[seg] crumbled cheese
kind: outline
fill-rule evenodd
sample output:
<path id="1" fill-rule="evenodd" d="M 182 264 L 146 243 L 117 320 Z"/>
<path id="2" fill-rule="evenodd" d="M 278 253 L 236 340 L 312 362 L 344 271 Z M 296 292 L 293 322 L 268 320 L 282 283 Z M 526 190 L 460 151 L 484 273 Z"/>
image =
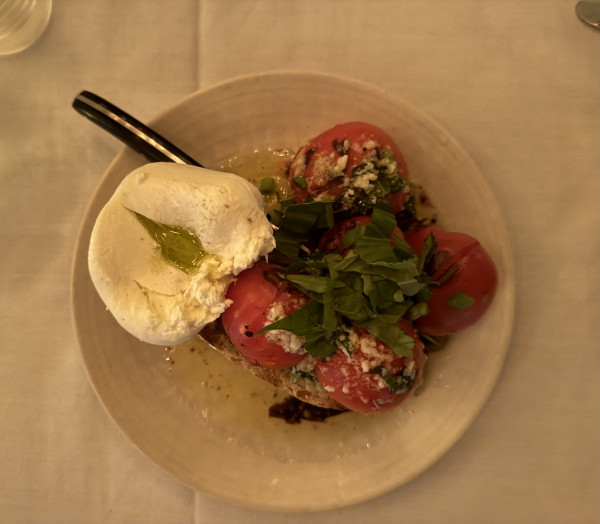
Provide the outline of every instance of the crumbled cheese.
<path id="1" fill-rule="evenodd" d="M 314 369 L 316 365 L 316 359 L 309 354 L 300 362 L 294 367 L 294 371 L 302 373 L 311 373 Z"/>
<path id="2" fill-rule="evenodd" d="M 363 149 L 371 150 L 374 149 L 378 147 L 378 143 L 376 142 L 372 139 L 369 139 L 363 143 L 362 146 Z"/>
<path id="3" fill-rule="evenodd" d="M 352 185 L 357 188 L 362 189 L 367 192 L 371 186 L 371 183 L 377 180 L 378 176 L 375 172 L 368 172 L 358 174 L 353 177 L 352 181 Z"/>
<path id="4" fill-rule="evenodd" d="M 274 322 L 284 317 L 285 315 L 284 309 L 282 303 L 273 303 L 267 312 L 267 321 L 269 324 Z"/>
<path id="5" fill-rule="evenodd" d="M 302 354 L 307 353 L 303 346 L 307 338 L 298 336 L 286 330 L 270 330 L 265 333 L 265 338 L 272 342 L 279 343 L 286 353 Z"/>
<path id="6" fill-rule="evenodd" d="M 286 353 L 302 354 L 306 353 L 304 346 L 307 337 L 301 337 L 285 330 L 274 329 L 265 333 L 265 338 L 270 341 L 277 343 L 283 348 Z M 285 315 L 283 304 L 275 302 L 271 305 L 266 315 L 267 321 L 265 325 L 268 325 L 284 317 Z"/>
<path id="7" fill-rule="evenodd" d="M 386 383 L 382 376 L 377 374 L 373 374 L 373 375 L 376 379 L 377 384 L 377 388 L 381 390 L 382 389 L 389 389 L 389 385 Z"/>
<path id="8" fill-rule="evenodd" d="M 334 168 L 336 170 L 340 172 L 340 173 L 344 171 L 346 169 L 348 161 L 348 155 L 344 155 L 340 157 L 339 157 Z"/>
<path id="9" fill-rule="evenodd" d="M 314 177 L 313 184 L 320 185 L 332 178 L 331 173 L 334 169 L 336 165 L 335 158 L 335 154 L 331 153 L 330 155 L 320 155 L 315 158 L 313 165 L 313 169 Z"/>
<path id="10" fill-rule="evenodd" d="M 416 367 L 416 362 L 412 359 L 406 366 L 403 370 L 403 375 L 412 379 L 414 379 L 416 375 L 417 370 Z"/>
<path id="11" fill-rule="evenodd" d="M 356 347 L 359 341 L 359 339 L 358 335 L 353 329 L 349 328 L 347 331 L 348 335 L 348 339 L 350 343 L 353 347 Z"/>

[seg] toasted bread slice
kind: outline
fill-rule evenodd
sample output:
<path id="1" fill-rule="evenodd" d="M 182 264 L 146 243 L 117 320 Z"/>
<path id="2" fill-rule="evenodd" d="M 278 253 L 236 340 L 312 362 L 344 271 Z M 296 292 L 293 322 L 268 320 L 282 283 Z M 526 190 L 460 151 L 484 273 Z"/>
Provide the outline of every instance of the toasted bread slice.
<path id="1" fill-rule="evenodd" d="M 319 383 L 313 378 L 295 375 L 290 368 L 280 370 L 268 369 L 247 360 L 232 343 L 225 332 L 219 318 L 205 327 L 199 334 L 204 339 L 214 348 L 235 364 L 240 366 L 256 376 L 271 383 L 276 387 L 285 391 L 302 401 L 319 407 L 346 411 L 347 409 L 331 398 Z"/>

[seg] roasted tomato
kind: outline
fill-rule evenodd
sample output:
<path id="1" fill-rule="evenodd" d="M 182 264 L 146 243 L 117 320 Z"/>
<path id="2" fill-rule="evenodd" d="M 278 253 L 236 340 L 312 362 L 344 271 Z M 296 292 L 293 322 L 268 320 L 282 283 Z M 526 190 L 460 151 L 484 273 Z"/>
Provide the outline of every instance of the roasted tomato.
<path id="1" fill-rule="evenodd" d="M 402 329 L 415 340 L 412 358 L 397 356 L 388 346 L 371 335 L 365 329 L 358 326 L 351 328 L 344 343 L 345 349 L 340 347 L 334 355 L 327 359 L 319 359 L 315 368 L 316 377 L 330 396 L 348 409 L 364 413 L 380 412 L 388 410 L 398 405 L 411 396 L 421 381 L 423 369 L 426 359 L 423 349 L 423 345 L 409 321 L 404 318 L 399 324 Z"/>
<path id="2" fill-rule="evenodd" d="M 346 252 L 343 240 L 344 235 L 349 231 L 359 226 L 368 224 L 372 220 L 372 216 L 365 216 L 363 215 L 354 217 L 335 223 L 333 227 L 328 230 L 321 238 L 318 244 L 319 251 L 328 252 L 333 252 L 342 254 Z M 394 245 L 396 237 L 403 239 L 403 233 L 399 227 L 395 227 L 390 240 Z"/>
<path id="3" fill-rule="evenodd" d="M 394 213 L 400 211 L 409 196 L 405 189 L 405 180 L 408 176 L 408 170 L 402 154 L 390 136 L 376 126 L 360 122 L 351 122 L 337 125 L 316 137 L 300 148 L 292 161 L 289 172 L 289 178 L 296 203 L 304 202 L 309 196 L 316 200 L 339 200 L 343 209 L 355 209 L 362 213 L 377 197 L 391 204 Z"/>
<path id="4" fill-rule="evenodd" d="M 278 266 L 261 262 L 242 272 L 228 289 L 227 298 L 233 302 L 221 316 L 224 329 L 234 345 L 249 361 L 271 369 L 284 369 L 298 364 L 305 356 L 301 339 L 288 332 L 275 330 L 262 334 L 257 334 L 264 326 L 303 307 L 307 302 L 307 297 L 278 276 Z"/>
<path id="5" fill-rule="evenodd" d="M 444 336 L 461 330 L 471 325 L 484 315 L 491 303 L 496 291 L 498 278 L 494 262 L 476 239 L 463 233 L 451 232 L 435 228 L 424 228 L 405 233 L 405 239 L 418 254 L 430 233 L 433 233 L 437 246 L 425 269 L 434 282 L 430 287 L 431 297 L 428 301 L 429 313 L 416 320 L 417 328 L 423 333 L 434 336 Z"/>

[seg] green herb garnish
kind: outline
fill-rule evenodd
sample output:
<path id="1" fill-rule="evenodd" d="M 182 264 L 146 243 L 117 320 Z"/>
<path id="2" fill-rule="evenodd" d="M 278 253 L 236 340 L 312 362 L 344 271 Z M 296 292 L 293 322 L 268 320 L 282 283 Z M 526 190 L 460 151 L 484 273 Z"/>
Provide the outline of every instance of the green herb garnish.
<path id="1" fill-rule="evenodd" d="M 198 237 L 190 229 L 180 226 L 162 224 L 147 217 L 137 212 L 132 211 L 138 220 L 157 243 L 161 254 L 165 261 L 185 272 L 191 274 L 197 272 L 204 257 L 208 254 L 204 249 Z"/>
<path id="2" fill-rule="evenodd" d="M 474 304 L 475 300 L 474 298 L 462 292 L 458 291 L 451 297 L 446 301 L 448 305 L 458 310 L 462 310 L 466 309 Z"/>
<path id="3" fill-rule="evenodd" d="M 261 193 L 270 193 L 276 190 L 276 182 L 274 178 L 268 177 L 266 178 L 262 178 L 260 181 L 259 185 L 259 189 Z"/>
<path id="4" fill-rule="evenodd" d="M 316 231 L 323 230 L 333 226 L 333 203 L 329 201 L 314 201 L 309 203 L 294 204 L 286 202 L 282 204 L 282 210 L 277 219 L 279 229 L 274 234 L 278 250 L 295 261 L 305 258 L 304 246 L 312 245 Z"/>
<path id="5" fill-rule="evenodd" d="M 311 243 L 315 233 L 333 223 L 331 201 L 288 205 L 283 213 L 280 228 L 275 234 L 278 250 L 284 252 L 296 260 L 281 276 L 313 300 L 306 306 L 292 314 L 263 328 L 262 332 L 277 329 L 283 329 L 308 338 L 304 348 L 315 357 L 328 357 L 336 352 L 336 333 L 340 325 L 355 322 L 391 348 L 399 356 L 411 356 L 415 341 L 397 325 L 403 316 L 418 317 L 426 312 L 426 304 L 421 304 L 422 300 L 428 298 L 426 278 L 422 271 L 423 261 L 400 237 L 391 244 L 390 239 L 396 226 L 394 217 L 385 206 L 375 206 L 371 222 L 349 231 L 344 237 L 344 246 L 350 251 L 344 256 L 334 253 L 324 254 L 314 253 L 309 257 L 301 257 L 301 244 Z"/>
<path id="6" fill-rule="evenodd" d="M 391 392 L 401 394 L 409 391 L 413 385 L 415 380 L 414 376 L 401 375 L 397 376 L 390 375 L 386 369 L 380 365 L 368 371 L 371 374 L 376 374 L 380 375 L 389 387 L 390 387 Z"/>
<path id="7" fill-rule="evenodd" d="M 305 177 L 301 175 L 297 175 L 292 178 L 293 183 L 302 189 L 306 189 L 307 187 L 307 181 Z"/>

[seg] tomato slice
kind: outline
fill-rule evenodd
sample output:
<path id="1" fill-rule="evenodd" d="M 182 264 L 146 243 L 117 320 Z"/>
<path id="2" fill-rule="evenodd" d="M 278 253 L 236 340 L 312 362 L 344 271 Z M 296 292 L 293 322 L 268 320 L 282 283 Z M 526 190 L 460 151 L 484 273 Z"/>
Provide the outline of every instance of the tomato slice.
<path id="1" fill-rule="evenodd" d="M 402 319 L 398 325 L 415 340 L 412 358 L 395 355 L 389 347 L 359 326 L 353 326 L 349 332 L 346 344 L 347 349 L 338 348 L 335 355 L 325 360 L 321 359 L 317 362 L 315 369 L 316 377 L 331 397 L 349 409 L 364 413 L 382 412 L 394 408 L 411 396 L 420 383 L 426 358 L 422 343 L 418 337 L 417 333 L 408 320 Z"/>
<path id="2" fill-rule="evenodd" d="M 307 355 L 301 346 L 302 340 L 290 333 L 276 330 L 262 334 L 257 334 L 264 326 L 303 307 L 309 301 L 306 296 L 278 276 L 279 267 L 273 264 L 259 262 L 254 266 L 242 272 L 228 289 L 227 298 L 233 302 L 221 316 L 224 329 L 234 345 L 247 359 L 266 368 L 275 369 L 283 369 L 296 365 Z"/>
<path id="3" fill-rule="evenodd" d="M 486 251 L 476 239 L 463 233 L 450 232 L 437 228 L 423 228 L 415 231 L 405 232 L 405 240 L 418 254 L 430 232 L 434 236 L 437 246 L 436 251 L 426 269 L 435 283 L 430 286 L 431 297 L 428 301 L 429 313 L 416 321 L 417 328 L 423 333 L 434 336 L 442 336 L 454 333 L 470 326 L 482 317 L 488 309 L 495 295 L 498 278 L 495 264 Z M 449 304 L 460 294 L 466 295 L 473 303 L 462 309 L 458 309 Z"/>
<path id="4" fill-rule="evenodd" d="M 361 122 L 351 122 L 337 125 L 314 138 L 298 150 L 290 166 L 289 178 L 296 203 L 302 203 L 309 197 L 318 200 L 335 200 L 343 196 L 342 202 L 344 208 L 352 208 L 358 199 L 369 200 L 375 188 L 373 182 L 376 177 L 381 185 L 390 184 L 394 187 L 399 178 L 404 179 L 408 177 L 408 169 L 399 148 L 388 134 L 376 126 Z M 409 195 L 404 191 L 396 189 L 381 199 L 392 204 L 394 214 L 401 210 Z"/>

